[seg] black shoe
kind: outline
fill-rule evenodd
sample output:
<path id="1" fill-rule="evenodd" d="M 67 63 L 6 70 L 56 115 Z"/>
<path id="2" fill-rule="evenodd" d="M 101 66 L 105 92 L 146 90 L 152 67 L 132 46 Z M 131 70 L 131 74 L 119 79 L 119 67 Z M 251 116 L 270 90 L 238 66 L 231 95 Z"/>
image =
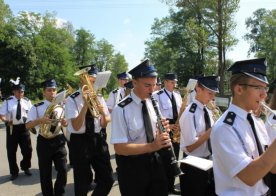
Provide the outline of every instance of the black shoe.
<path id="1" fill-rule="evenodd" d="M 18 176 L 18 174 L 12 174 L 10 177 L 11 182 L 12 181 L 15 180 Z"/>
<path id="2" fill-rule="evenodd" d="M 181 191 L 175 188 L 171 189 L 167 192 L 170 194 L 177 195 L 181 195 Z"/>
<path id="3" fill-rule="evenodd" d="M 32 174 L 29 169 L 25 169 L 27 170 L 24 170 L 25 175 L 29 176 L 33 175 Z"/>
<path id="4" fill-rule="evenodd" d="M 95 189 L 96 185 L 97 184 L 93 182 L 89 185 L 88 186 L 88 191 L 91 191 Z"/>

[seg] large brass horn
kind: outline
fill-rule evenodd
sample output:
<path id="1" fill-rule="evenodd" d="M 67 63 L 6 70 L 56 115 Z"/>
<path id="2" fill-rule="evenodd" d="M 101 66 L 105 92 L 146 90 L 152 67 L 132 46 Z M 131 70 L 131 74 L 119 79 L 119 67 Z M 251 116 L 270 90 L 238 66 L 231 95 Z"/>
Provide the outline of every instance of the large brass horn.
<path id="1" fill-rule="evenodd" d="M 100 114 L 98 110 L 98 105 L 100 105 L 100 103 L 97 96 L 97 92 L 94 89 L 94 88 L 89 79 L 88 71 L 90 70 L 90 67 L 88 67 L 78 71 L 73 75 L 78 76 L 79 76 L 82 84 L 83 85 L 81 90 L 82 90 L 83 99 L 86 103 L 88 105 L 88 109 L 89 109 L 91 113 L 94 118 L 98 118 Z M 90 94 L 86 97 L 85 98 L 85 93 L 88 89 L 89 93 Z"/>

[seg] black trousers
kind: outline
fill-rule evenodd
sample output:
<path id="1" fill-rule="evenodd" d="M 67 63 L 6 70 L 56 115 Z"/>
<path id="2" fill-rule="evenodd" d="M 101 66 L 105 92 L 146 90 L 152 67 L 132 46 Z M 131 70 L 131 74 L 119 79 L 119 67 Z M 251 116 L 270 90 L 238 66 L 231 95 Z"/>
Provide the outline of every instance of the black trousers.
<path id="1" fill-rule="evenodd" d="M 65 146 L 66 141 L 63 134 L 51 139 L 47 139 L 39 135 L 37 138 L 37 151 L 39 166 L 42 194 L 46 196 L 59 196 L 65 194 L 65 188 L 67 181 L 67 154 Z M 52 178 L 52 163 L 54 163 L 55 168 L 57 172 L 56 180 L 53 189 Z"/>
<path id="2" fill-rule="evenodd" d="M 117 170 L 118 174 L 118 179 L 120 191 L 122 196 L 168 196 L 167 183 L 166 172 L 165 172 L 162 160 L 158 153 L 151 153 L 153 154 L 148 154 L 133 156 L 126 156 L 116 155 Z"/>
<path id="3" fill-rule="evenodd" d="M 88 187 L 91 182 L 91 172 L 88 171 L 91 170 L 91 165 L 94 170 L 97 177 L 97 183 L 95 188 L 92 194 L 94 196 L 104 196 L 108 195 L 111 189 L 114 182 L 113 175 L 113 171 L 111 166 L 109 150 L 108 149 L 108 145 L 104 139 L 100 134 L 94 134 L 93 136 L 89 136 L 86 134 L 71 134 L 70 140 L 73 165 L 75 196 L 87 196 Z"/>
<path id="4" fill-rule="evenodd" d="M 31 167 L 32 147 L 31 142 L 30 135 L 29 131 L 25 129 L 25 124 L 22 124 L 18 125 L 13 125 L 12 131 L 10 126 L 6 126 L 7 135 L 6 136 L 6 146 L 7 152 L 10 171 L 10 174 L 18 174 L 19 170 L 17 163 L 16 156 L 17 149 L 19 144 L 21 149 L 21 153 L 23 157 L 22 161 L 20 162 L 20 166 L 22 170 L 25 170 L 30 168 Z"/>
<path id="5" fill-rule="evenodd" d="M 276 174 L 271 174 L 271 196 L 276 196 Z"/>
<path id="6" fill-rule="evenodd" d="M 181 164 L 181 169 L 184 174 L 180 176 L 181 195 L 190 196 L 215 196 L 215 188 L 214 183 L 213 172 L 212 170 L 206 171 L 201 170 L 192 166 L 185 164 Z"/>

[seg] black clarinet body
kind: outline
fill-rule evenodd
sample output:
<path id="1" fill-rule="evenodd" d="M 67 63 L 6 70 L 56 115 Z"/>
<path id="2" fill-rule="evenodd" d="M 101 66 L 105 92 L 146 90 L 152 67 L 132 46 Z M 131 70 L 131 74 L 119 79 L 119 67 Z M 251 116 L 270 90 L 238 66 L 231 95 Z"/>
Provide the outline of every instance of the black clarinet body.
<path id="1" fill-rule="evenodd" d="M 171 173 L 172 171 L 173 176 L 177 177 L 178 176 L 182 174 L 181 170 L 178 164 L 178 162 L 175 155 L 172 144 L 170 147 L 164 148 L 160 150 L 160 153 L 165 164 L 169 164 L 170 170 Z M 159 129 L 162 133 L 165 132 L 166 132 L 166 130 L 162 123 L 161 113 L 159 107 L 156 102 L 156 101 L 153 96 L 151 96 L 151 100 L 156 114 L 157 116 L 157 122 Z"/>

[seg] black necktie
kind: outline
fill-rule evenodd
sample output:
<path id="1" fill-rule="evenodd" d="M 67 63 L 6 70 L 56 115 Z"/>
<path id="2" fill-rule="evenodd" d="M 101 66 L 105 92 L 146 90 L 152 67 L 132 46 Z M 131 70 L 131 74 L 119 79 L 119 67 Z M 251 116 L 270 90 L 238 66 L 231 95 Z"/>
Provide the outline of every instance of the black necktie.
<path id="1" fill-rule="evenodd" d="M 94 123 L 94 118 L 91 113 L 89 109 L 88 108 L 86 113 L 85 120 L 85 127 L 86 125 L 85 133 L 90 136 L 92 136 L 94 133 L 94 128 L 95 130 Z"/>
<path id="2" fill-rule="evenodd" d="M 18 99 L 17 110 L 16 115 L 16 119 L 19 121 L 21 118 L 21 108 L 20 99 Z"/>
<path id="3" fill-rule="evenodd" d="M 142 112 L 144 124 L 147 140 L 148 143 L 149 141 L 149 143 L 153 141 L 154 140 L 153 133 L 153 129 L 151 123 L 150 117 L 148 112 L 145 100 L 143 100 L 142 102 L 141 100 L 142 106 Z"/>
<path id="4" fill-rule="evenodd" d="M 255 138 L 256 143 L 259 155 L 263 154 L 263 149 L 261 145 L 260 141 L 257 135 L 253 119 L 250 113 L 248 113 L 247 118 L 247 119 L 249 122 L 251 126 L 253 134 Z M 263 180 L 265 184 L 269 187 L 270 185 L 270 178 L 268 173 L 267 175 L 263 177 Z"/>
<path id="5" fill-rule="evenodd" d="M 171 97 L 172 106 L 173 114 L 173 118 L 175 121 L 178 117 L 178 115 L 177 108 L 175 98 L 172 92 L 172 99 Z"/>
<path id="6" fill-rule="evenodd" d="M 204 117 L 205 121 L 206 131 L 210 128 L 211 128 L 211 123 L 208 111 L 207 110 L 205 106 L 203 109 L 204 113 Z M 208 149 L 211 154 L 212 152 L 210 140 L 209 138 L 207 141 L 207 143 Z"/>

